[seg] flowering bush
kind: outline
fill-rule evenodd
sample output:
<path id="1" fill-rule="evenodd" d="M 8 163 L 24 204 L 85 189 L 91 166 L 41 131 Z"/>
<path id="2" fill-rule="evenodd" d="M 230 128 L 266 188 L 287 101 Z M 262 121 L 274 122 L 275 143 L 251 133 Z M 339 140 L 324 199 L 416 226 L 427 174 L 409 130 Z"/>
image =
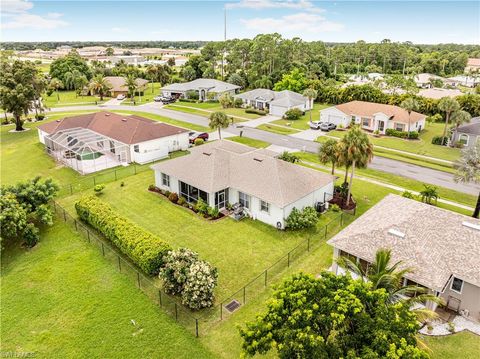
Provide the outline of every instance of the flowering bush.
<path id="1" fill-rule="evenodd" d="M 313 207 L 307 206 L 301 211 L 296 208 L 293 208 L 290 214 L 286 220 L 286 227 L 294 230 L 306 228 L 313 227 L 315 226 L 318 220 L 318 215 L 316 211 Z"/>

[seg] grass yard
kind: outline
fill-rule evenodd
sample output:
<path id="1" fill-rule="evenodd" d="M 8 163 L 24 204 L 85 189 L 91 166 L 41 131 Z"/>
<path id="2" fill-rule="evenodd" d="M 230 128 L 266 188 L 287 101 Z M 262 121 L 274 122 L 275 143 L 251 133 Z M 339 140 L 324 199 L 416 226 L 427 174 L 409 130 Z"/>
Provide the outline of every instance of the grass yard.
<path id="1" fill-rule="evenodd" d="M 43 230 L 39 244 L 29 251 L 18 247 L 8 247 L 2 251 L 2 293 L 1 320 L 2 352 L 34 352 L 36 358 L 113 358 L 117 357 L 128 358 L 214 358 L 199 341 L 154 304 L 151 300 L 136 288 L 127 277 L 117 272 L 110 262 L 106 261 L 98 250 L 83 240 L 65 224 L 57 222 L 53 227 Z"/>
<path id="2" fill-rule="evenodd" d="M 234 116 L 235 122 L 240 122 L 251 119 L 256 119 L 262 117 L 261 115 L 246 113 L 244 108 L 230 108 L 226 109 L 222 108 L 219 103 L 209 102 L 198 103 L 182 102 L 176 102 L 176 103 L 165 106 L 165 108 L 183 112 L 196 114 L 201 116 L 208 117 L 211 112 L 221 111 L 225 113 L 230 116 Z"/>
<path id="3" fill-rule="evenodd" d="M 148 84 L 143 95 L 141 96 L 135 96 L 135 105 L 141 105 L 147 103 L 153 102 L 154 97 L 159 96 L 160 94 L 160 88 L 162 87 L 160 83 L 154 82 L 153 85 L 153 92 L 152 89 L 152 83 L 148 83 Z M 128 98 L 123 101 L 122 100 L 122 105 L 133 105 L 133 104 L 130 99 L 131 98 Z"/>
<path id="4" fill-rule="evenodd" d="M 431 355 L 433 359 L 452 359 L 456 358 L 469 359 L 476 359 L 480 357 L 480 337 L 468 331 L 464 331 L 456 334 L 443 337 L 437 337 L 421 336 L 420 338 L 428 347 L 431 351 Z"/>
<path id="5" fill-rule="evenodd" d="M 291 127 L 295 129 L 301 130 L 305 130 L 309 129 L 308 123 L 310 120 L 310 111 L 307 111 L 304 115 L 300 117 L 300 119 L 293 121 L 282 119 L 273 121 L 270 123 Z M 320 113 L 319 111 L 323 109 L 332 106 L 328 104 L 318 103 L 314 103 L 314 106 L 311 112 L 312 116 L 312 121 L 320 121 Z"/>
<path id="6" fill-rule="evenodd" d="M 282 127 L 268 123 L 264 123 L 256 127 L 258 129 L 270 132 L 279 134 L 286 135 L 294 134 L 299 132 L 299 130 L 292 129 L 290 128 Z"/>
<path id="7" fill-rule="evenodd" d="M 43 96 L 43 104 L 48 108 L 70 106 L 87 105 L 98 104 L 102 103 L 99 97 L 95 96 L 77 96 L 76 92 L 72 90 L 73 91 L 58 91 L 59 101 L 57 97 L 57 92 L 53 92 L 49 97 L 45 93 Z M 104 102 L 109 99 L 106 97 L 104 97 Z"/>
<path id="8" fill-rule="evenodd" d="M 270 143 L 263 141 L 245 137 L 236 136 L 232 137 L 226 138 L 228 140 L 244 144 L 251 147 L 258 148 L 265 148 L 271 145 L 270 144 Z"/>

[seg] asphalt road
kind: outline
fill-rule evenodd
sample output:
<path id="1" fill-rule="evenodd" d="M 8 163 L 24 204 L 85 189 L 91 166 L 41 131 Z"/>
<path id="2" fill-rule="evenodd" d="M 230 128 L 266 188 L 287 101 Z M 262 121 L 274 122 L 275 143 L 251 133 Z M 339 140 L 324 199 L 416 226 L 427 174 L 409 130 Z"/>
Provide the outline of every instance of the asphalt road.
<path id="1" fill-rule="evenodd" d="M 423 182 L 439 186 L 474 195 L 478 195 L 480 191 L 480 185 L 455 183 L 452 174 L 382 157 L 376 156 L 368 167 L 373 169 L 401 176 Z M 242 132 L 243 136 L 264 141 L 269 143 L 288 148 L 314 153 L 318 151 L 319 144 L 315 142 L 301 139 L 290 136 L 273 133 L 243 126 L 240 123 L 229 127 L 226 131 L 238 135 Z M 167 117 L 198 125 L 208 126 L 208 119 L 202 116 L 165 109 L 154 105 L 143 105 L 134 107 L 125 105 L 115 106 L 101 106 L 74 106 L 59 108 L 52 108 L 51 112 L 59 112 L 85 110 L 97 110 L 101 109 L 108 110 L 142 111 Z"/>

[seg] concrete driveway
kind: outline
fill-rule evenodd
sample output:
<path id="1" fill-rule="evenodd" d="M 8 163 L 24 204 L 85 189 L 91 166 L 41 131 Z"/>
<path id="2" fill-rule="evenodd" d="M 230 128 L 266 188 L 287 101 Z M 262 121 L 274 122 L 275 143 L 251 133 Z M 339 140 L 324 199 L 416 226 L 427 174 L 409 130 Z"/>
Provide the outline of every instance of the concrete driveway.
<path id="1" fill-rule="evenodd" d="M 321 131 L 319 130 L 315 130 L 309 129 L 304 131 L 292 134 L 289 136 L 293 137 L 310 141 L 314 141 L 320 136 L 324 135 L 325 134 Z"/>
<path id="2" fill-rule="evenodd" d="M 114 98 L 107 101 L 101 105 L 100 105 L 101 107 L 108 106 L 117 106 L 121 105 L 121 103 L 126 99 L 120 100 L 116 100 L 118 99 Z"/>
<path id="3" fill-rule="evenodd" d="M 262 124 L 268 123 L 273 121 L 281 119 L 280 117 L 269 115 L 265 115 L 267 116 L 263 116 L 257 119 L 247 121 L 242 123 L 242 125 L 246 127 L 250 127 L 254 128 Z"/>

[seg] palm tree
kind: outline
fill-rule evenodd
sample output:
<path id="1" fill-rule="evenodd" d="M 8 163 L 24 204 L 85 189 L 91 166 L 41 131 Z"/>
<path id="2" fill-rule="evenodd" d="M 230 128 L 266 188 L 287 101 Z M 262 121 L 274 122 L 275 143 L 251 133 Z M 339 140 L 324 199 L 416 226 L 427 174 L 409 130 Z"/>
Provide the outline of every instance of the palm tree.
<path id="1" fill-rule="evenodd" d="M 342 139 L 339 143 L 339 152 L 344 164 L 351 164 L 350 183 L 348 189 L 346 204 L 348 206 L 350 202 L 351 190 L 353 182 L 354 172 L 356 167 L 361 168 L 365 168 L 372 159 L 373 157 L 373 147 L 366 133 L 362 131 L 358 125 L 354 125 Z"/>
<path id="2" fill-rule="evenodd" d="M 451 116 L 452 121 L 454 124 L 456 129 L 458 129 L 458 127 L 464 123 L 468 123 L 471 119 L 471 114 L 466 111 L 462 110 L 458 110 L 458 111 L 453 112 Z M 456 145 L 453 141 L 452 146 Z"/>
<path id="3" fill-rule="evenodd" d="M 312 88 L 308 88 L 303 92 L 303 96 L 308 98 L 309 103 L 310 111 L 310 123 L 312 120 L 313 102 L 316 98 L 317 98 L 318 94 L 316 90 Z"/>
<path id="4" fill-rule="evenodd" d="M 63 83 L 57 78 L 53 78 L 50 82 L 50 87 L 56 91 L 57 95 L 57 101 L 59 101 L 59 95 L 58 91 L 59 89 L 64 87 Z"/>
<path id="5" fill-rule="evenodd" d="M 444 128 L 443 135 L 441 136 L 445 137 L 447 132 L 447 127 L 449 122 L 450 116 L 453 112 L 458 111 L 460 108 L 458 101 L 452 98 L 448 97 L 444 97 L 439 101 L 438 105 L 438 109 L 441 111 L 445 112 L 446 116 L 445 126 Z"/>
<path id="6" fill-rule="evenodd" d="M 230 121 L 228 117 L 224 112 L 218 111 L 212 113 L 209 118 L 210 119 L 209 126 L 210 128 L 219 130 L 218 131 L 219 137 L 220 140 L 221 138 L 221 129 L 224 128 L 228 128 Z"/>
<path id="7" fill-rule="evenodd" d="M 335 167 L 338 160 L 338 147 L 337 140 L 333 139 L 329 139 L 323 143 L 319 148 L 318 155 L 320 163 L 324 164 L 331 163 L 332 167 L 331 174 L 334 175 L 335 173 Z"/>
<path id="8" fill-rule="evenodd" d="M 154 82 L 156 78 L 157 80 L 158 74 L 158 67 L 154 65 L 148 65 L 145 71 L 147 76 L 150 80 L 151 81 L 151 85 L 152 93 L 154 92 Z"/>
<path id="9" fill-rule="evenodd" d="M 408 138 L 410 138 L 411 121 L 410 117 L 412 112 L 418 109 L 419 105 L 417 101 L 414 98 L 410 97 L 406 99 L 399 105 L 408 112 L 408 118 L 409 116 L 408 123 Z"/>
<path id="10" fill-rule="evenodd" d="M 456 182 L 462 182 L 466 183 L 471 182 L 476 183 L 480 183 L 480 143 L 477 143 L 475 146 L 462 150 L 461 158 L 454 163 L 454 167 L 456 171 L 454 178 Z M 480 193 L 478 194 L 476 206 L 472 217 L 479 218 L 480 212 Z"/>
<path id="11" fill-rule="evenodd" d="M 439 197 L 437 189 L 437 188 L 438 187 L 425 184 L 424 185 L 424 190 L 420 191 L 420 195 L 423 202 L 431 205 L 433 200 L 435 200 L 435 204 L 436 204 Z"/>
<path id="12" fill-rule="evenodd" d="M 91 80 L 89 88 L 94 94 L 98 94 L 100 96 L 100 100 L 103 101 L 103 97 L 110 87 L 109 83 L 107 82 L 102 74 L 98 74 Z"/>
<path id="13" fill-rule="evenodd" d="M 340 257 L 336 260 L 339 265 L 344 268 L 355 274 L 365 281 L 371 282 L 373 289 L 385 289 L 389 296 L 389 302 L 393 304 L 398 302 L 402 302 L 411 308 L 416 304 L 423 303 L 427 300 L 438 304 L 444 303 L 442 299 L 432 294 L 428 294 L 428 289 L 424 287 L 413 285 L 403 286 L 405 276 L 413 272 L 412 268 L 405 267 L 403 261 L 398 261 L 391 266 L 391 250 L 387 249 L 378 249 L 375 255 L 375 260 L 364 269 L 359 263 L 353 261 L 346 257 Z M 433 311 L 426 309 L 411 309 L 417 316 L 418 321 L 422 321 L 436 317 L 436 315 Z"/>
<path id="14" fill-rule="evenodd" d="M 138 87 L 135 76 L 132 74 L 131 74 L 126 77 L 125 78 L 125 85 L 124 85 L 128 90 L 128 94 L 130 97 L 134 105 L 135 103 L 135 98 L 134 100 L 135 93 Z"/>

